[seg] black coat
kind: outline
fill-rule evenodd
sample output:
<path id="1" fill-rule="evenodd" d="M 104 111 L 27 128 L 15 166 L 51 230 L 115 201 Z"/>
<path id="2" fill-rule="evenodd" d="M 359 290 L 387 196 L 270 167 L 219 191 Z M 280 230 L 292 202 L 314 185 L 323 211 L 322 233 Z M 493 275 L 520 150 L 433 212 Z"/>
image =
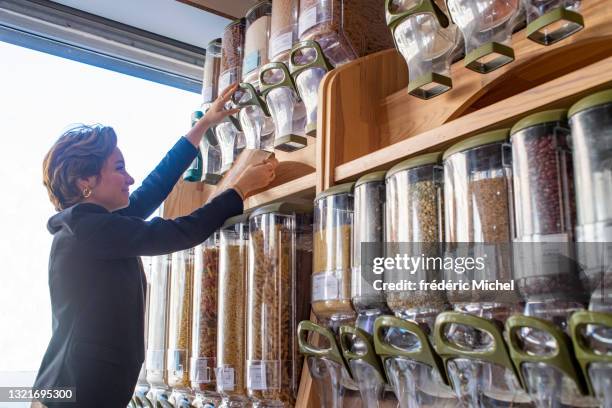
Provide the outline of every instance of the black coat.
<path id="1" fill-rule="evenodd" d="M 197 155 L 197 151 L 188 140 L 181 138 L 139 188 L 131 194 L 129 207 L 113 213 L 98 205 L 85 203 L 76 205 L 60 212 L 49 220 L 48 229 L 54 236 L 49 259 L 49 282 L 52 310 L 52 336 L 33 387 L 39 388 L 60 387 L 76 387 L 77 404 L 69 404 L 70 407 L 92 407 L 96 406 L 125 408 L 133 391 L 145 355 L 144 344 L 144 313 L 146 281 L 138 256 L 166 254 L 196 246 L 221 226 L 226 219 L 243 212 L 242 200 L 235 190 L 228 190 L 189 215 L 172 220 L 157 218 L 145 221 L 167 196 L 181 175 Z M 49 407 L 58 405 L 47 402 Z"/>

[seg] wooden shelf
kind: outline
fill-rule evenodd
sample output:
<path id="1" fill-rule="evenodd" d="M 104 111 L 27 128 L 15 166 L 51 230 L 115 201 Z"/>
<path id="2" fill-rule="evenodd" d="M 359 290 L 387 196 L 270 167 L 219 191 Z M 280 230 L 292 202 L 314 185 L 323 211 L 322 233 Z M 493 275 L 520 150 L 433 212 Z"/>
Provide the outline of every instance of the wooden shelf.
<path id="1" fill-rule="evenodd" d="M 282 200 L 303 199 L 313 201 L 315 194 L 316 174 L 313 172 L 309 174 L 269 189 L 248 198 L 245 202 L 245 209 L 249 209 Z"/>
<path id="2" fill-rule="evenodd" d="M 406 139 L 336 167 L 334 171 L 334 182 L 337 183 L 356 178 L 370 171 L 385 169 L 409 156 L 419 153 L 438 150 L 473 134 L 493 128 L 512 126 L 519 118 L 538 110 L 560 108 L 567 108 L 581 97 L 612 85 L 612 56 L 598 62 L 493 104 L 432 129 Z"/>
<path id="3" fill-rule="evenodd" d="M 175 0 L 180 2 L 197 8 L 229 19 L 234 19 L 243 17 L 248 9 L 258 2 L 255 0 L 233 0 L 229 1 L 223 0 Z"/>

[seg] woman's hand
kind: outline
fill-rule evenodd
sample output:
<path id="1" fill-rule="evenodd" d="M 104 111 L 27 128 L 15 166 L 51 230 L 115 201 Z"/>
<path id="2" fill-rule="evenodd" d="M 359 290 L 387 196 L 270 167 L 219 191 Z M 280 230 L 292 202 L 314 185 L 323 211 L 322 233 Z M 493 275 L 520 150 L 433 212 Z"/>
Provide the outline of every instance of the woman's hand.
<path id="1" fill-rule="evenodd" d="M 233 188 L 245 199 L 257 190 L 267 187 L 275 178 L 275 171 L 278 165 L 278 161 L 276 158 L 272 157 L 259 164 L 249 166 L 239 177 L 236 182 L 231 188 Z"/>
<path id="2" fill-rule="evenodd" d="M 197 149 L 203 136 L 207 130 L 221 122 L 228 116 L 238 113 L 241 109 L 232 109 L 226 110 L 225 106 L 233 94 L 238 89 L 239 84 L 235 83 L 224 90 L 210 106 L 208 110 L 201 119 L 197 122 L 186 136 L 186 137 Z"/>

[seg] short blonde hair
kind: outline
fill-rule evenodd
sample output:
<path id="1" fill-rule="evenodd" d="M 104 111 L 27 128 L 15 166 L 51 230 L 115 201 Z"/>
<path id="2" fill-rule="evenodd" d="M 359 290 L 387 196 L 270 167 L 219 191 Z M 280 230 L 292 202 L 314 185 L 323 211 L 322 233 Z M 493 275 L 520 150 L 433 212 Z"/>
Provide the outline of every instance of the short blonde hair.
<path id="1" fill-rule="evenodd" d="M 84 198 L 77 184 L 77 180 L 100 175 L 105 162 L 117 146 L 117 138 L 114 130 L 110 127 L 98 125 L 89 126 L 85 125 L 79 125 L 70 129 L 61 135 L 45 156 L 43 163 L 43 183 L 47 190 L 50 200 L 58 212 L 79 203 Z"/>

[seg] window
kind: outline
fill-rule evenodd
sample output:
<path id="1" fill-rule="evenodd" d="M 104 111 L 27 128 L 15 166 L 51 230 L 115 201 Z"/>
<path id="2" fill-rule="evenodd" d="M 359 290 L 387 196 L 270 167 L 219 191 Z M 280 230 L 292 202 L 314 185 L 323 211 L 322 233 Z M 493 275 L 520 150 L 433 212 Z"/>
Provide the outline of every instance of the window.
<path id="1" fill-rule="evenodd" d="M 189 130 L 191 112 L 199 106 L 199 95 L 156 83 L 0 42 L 0 188 L 2 192 L 0 202 L 0 260 L 0 323 L 0 386 L 31 386 L 51 335 L 51 315 L 47 276 L 47 261 L 52 237 L 46 230 L 47 219 L 55 213 L 42 184 L 42 160 L 51 145 L 71 123 L 99 123 L 113 127 L 118 135 L 118 143 L 126 159 L 127 169 L 136 180 L 135 188 L 176 141 Z"/>

